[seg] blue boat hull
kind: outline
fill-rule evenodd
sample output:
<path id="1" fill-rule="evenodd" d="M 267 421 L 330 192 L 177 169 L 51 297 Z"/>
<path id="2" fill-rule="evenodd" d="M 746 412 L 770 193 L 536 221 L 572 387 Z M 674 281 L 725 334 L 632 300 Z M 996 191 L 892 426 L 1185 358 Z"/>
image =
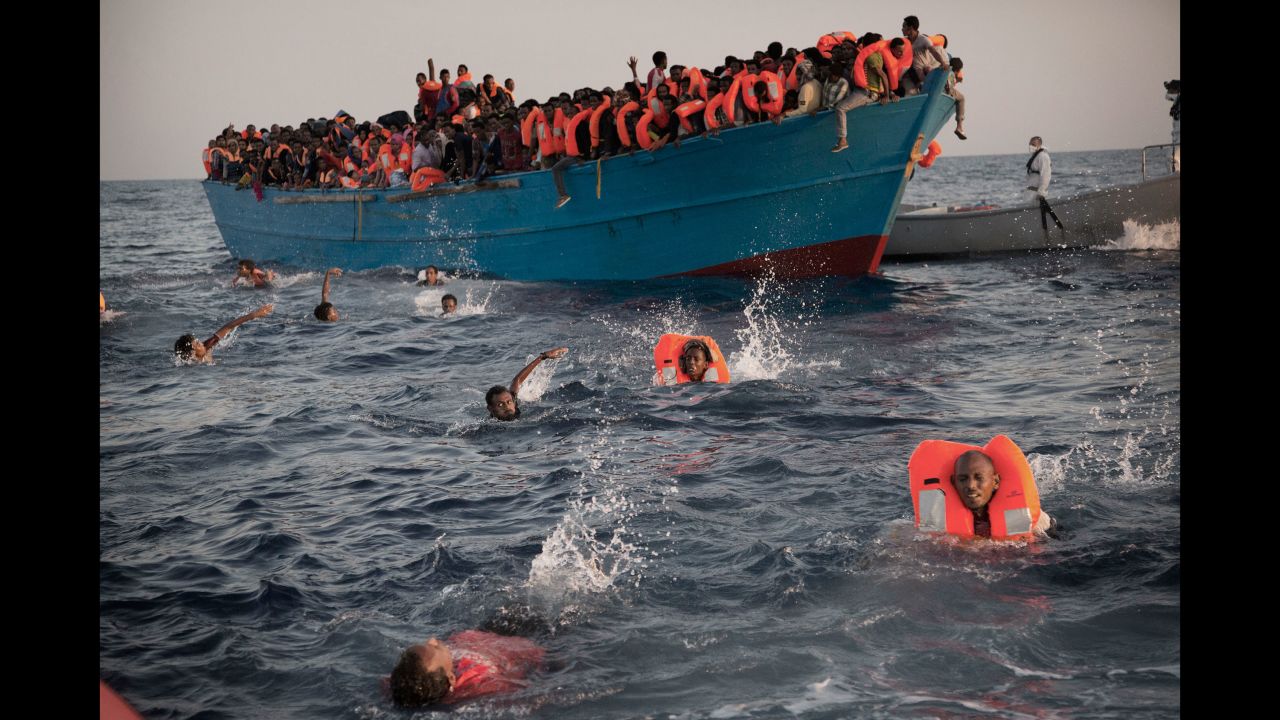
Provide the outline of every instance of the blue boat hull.
<path id="1" fill-rule="evenodd" d="M 357 270 L 388 266 L 420 267 L 430 263 L 445 268 L 477 271 L 517 280 L 626 280 L 678 275 L 755 273 L 768 267 L 781 276 L 860 275 L 877 269 L 911 167 L 910 154 L 934 137 L 953 111 L 953 102 L 930 77 L 929 92 L 884 106 L 864 106 L 848 113 L 849 150 L 834 155 L 835 123 L 831 112 L 727 130 L 716 137 L 692 138 L 654 153 L 640 152 L 570 168 L 564 180 L 573 201 L 559 210 L 550 172 L 507 174 L 484 182 L 437 185 L 428 190 L 288 191 L 265 187 L 260 201 L 252 190 L 207 180 L 203 186 L 230 255 L 309 268 L 339 267 Z"/>

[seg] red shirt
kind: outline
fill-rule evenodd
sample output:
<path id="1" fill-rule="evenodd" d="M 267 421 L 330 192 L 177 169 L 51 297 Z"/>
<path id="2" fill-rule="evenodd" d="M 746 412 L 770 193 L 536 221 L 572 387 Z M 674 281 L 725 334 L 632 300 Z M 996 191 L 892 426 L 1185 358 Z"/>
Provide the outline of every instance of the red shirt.
<path id="1" fill-rule="evenodd" d="M 478 630 L 467 630 L 453 635 L 446 640 L 454 658 L 455 685 L 442 702 L 455 703 L 487 695 L 513 692 L 528 686 L 524 676 L 541 665 L 545 651 L 527 638 L 504 636 Z"/>

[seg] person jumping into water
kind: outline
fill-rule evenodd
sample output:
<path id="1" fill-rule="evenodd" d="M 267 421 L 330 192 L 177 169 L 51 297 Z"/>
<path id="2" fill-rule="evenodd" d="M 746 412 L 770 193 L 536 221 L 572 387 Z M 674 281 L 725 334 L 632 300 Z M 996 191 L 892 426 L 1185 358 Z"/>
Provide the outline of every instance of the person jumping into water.
<path id="1" fill-rule="evenodd" d="M 522 384 L 536 367 L 544 360 L 563 357 L 568 351 L 568 347 L 559 347 L 541 353 L 515 376 L 509 388 L 501 385 L 495 385 L 486 392 L 486 404 L 489 414 L 496 419 L 502 421 L 509 421 L 519 418 L 520 412 L 517 397 Z"/>
<path id="2" fill-rule="evenodd" d="M 266 304 L 249 313 L 230 322 L 215 332 L 213 336 L 201 343 L 193 334 L 185 334 L 177 340 L 174 347 L 175 354 L 182 360 L 192 360 L 200 362 L 212 362 L 211 354 L 213 347 L 227 336 L 230 332 L 248 321 L 264 317 L 273 311 L 273 304 Z"/>
<path id="3" fill-rule="evenodd" d="M 330 269 L 326 272 L 322 288 L 322 301 L 314 310 L 315 317 L 319 320 L 329 322 L 336 322 L 339 318 L 339 314 L 333 304 L 329 302 L 330 282 L 331 277 L 340 277 L 342 273 L 340 269 L 335 267 Z"/>

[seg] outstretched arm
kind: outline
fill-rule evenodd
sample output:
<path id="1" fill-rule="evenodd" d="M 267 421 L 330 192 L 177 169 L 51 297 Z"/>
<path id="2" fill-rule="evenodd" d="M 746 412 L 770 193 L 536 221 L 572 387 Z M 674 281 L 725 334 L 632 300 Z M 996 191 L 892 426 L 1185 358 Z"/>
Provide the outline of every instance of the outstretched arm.
<path id="1" fill-rule="evenodd" d="M 628 66 L 631 70 L 633 77 L 633 81 L 638 89 L 643 89 L 643 84 L 638 80 L 637 67 L 638 62 L 636 57 L 631 56 L 627 63 Z"/>
<path id="2" fill-rule="evenodd" d="M 568 347 L 559 347 L 542 353 L 517 374 L 510 385 L 509 390 L 513 396 L 518 395 L 519 388 L 531 373 L 543 360 L 547 359 L 560 358 L 568 351 Z"/>
<path id="3" fill-rule="evenodd" d="M 428 58 L 429 80 L 432 82 L 436 82 L 434 63 L 432 58 Z"/>
<path id="4" fill-rule="evenodd" d="M 260 318 L 270 314 L 273 310 L 273 304 L 267 304 L 253 311 L 230 322 L 215 332 L 215 336 L 221 339 L 225 339 L 226 335 L 239 326 L 251 320 Z"/>
<path id="5" fill-rule="evenodd" d="M 332 268 L 327 271 L 324 280 L 322 290 L 322 303 L 326 303 L 329 302 L 330 281 L 331 276 L 336 277 L 341 277 L 341 270 L 338 268 Z"/>

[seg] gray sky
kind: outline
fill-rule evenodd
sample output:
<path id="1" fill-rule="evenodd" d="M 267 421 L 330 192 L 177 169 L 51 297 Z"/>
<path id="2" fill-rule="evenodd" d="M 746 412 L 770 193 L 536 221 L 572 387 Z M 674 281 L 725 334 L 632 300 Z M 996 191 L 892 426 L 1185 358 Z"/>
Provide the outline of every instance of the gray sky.
<path id="1" fill-rule="evenodd" d="M 643 79 L 655 49 L 666 50 L 671 63 L 713 68 L 728 54 L 747 55 L 774 40 L 802 49 L 833 29 L 897 36 L 906 13 L 919 16 L 924 33 L 948 35 L 951 53 L 965 60 L 966 143 L 947 132 L 939 137 L 946 155 L 1022 153 L 1030 135 L 1042 135 L 1048 149 L 1062 151 L 1137 147 L 1170 141 L 1170 120 L 1162 82 L 1180 76 L 1180 9 L 1177 0 L 960 1 L 913 0 L 905 4 L 819 0 L 662 3 L 604 0 L 441 2 L 390 0 L 374 3 L 327 0 L 101 0 L 100 5 L 100 179 L 203 178 L 200 150 L 226 124 L 285 125 L 346 110 L 362 121 L 399 109 L 410 111 L 416 98 L 415 76 L 433 56 L 437 71 L 466 63 L 478 82 L 485 72 L 516 79 L 516 101 L 587 87 L 619 86 L 630 78 L 626 57 L 636 55 Z"/>

